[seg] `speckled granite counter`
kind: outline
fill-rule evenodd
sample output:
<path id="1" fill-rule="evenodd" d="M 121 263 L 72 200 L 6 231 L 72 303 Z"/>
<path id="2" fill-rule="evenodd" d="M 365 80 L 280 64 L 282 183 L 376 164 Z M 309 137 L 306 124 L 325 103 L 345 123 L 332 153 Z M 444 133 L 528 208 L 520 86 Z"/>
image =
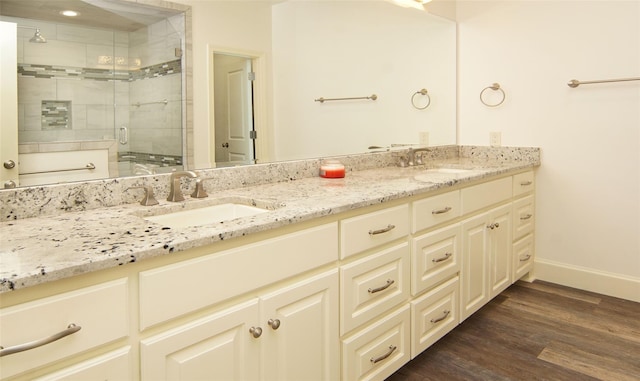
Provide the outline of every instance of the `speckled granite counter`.
<path id="1" fill-rule="evenodd" d="M 236 187 L 220 187 L 215 184 L 205 185 L 209 194 L 209 198 L 197 200 L 188 198 L 184 203 L 170 203 L 164 200 L 162 192 L 158 192 L 159 205 L 147 207 L 134 203 L 25 218 L 12 218 L 0 224 L 0 293 L 139 261 L 221 241 L 355 209 L 416 195 L 540 165 L 539 149 L 527 148 L 517 152 L 491 149 L 480 150 L 456 146 L 456 155 L 446 155 L 429 160 L 427 166 L 404 168 L 389 165 L 393 159 L 390 154 L 383 154 L 378 168 L 362 168 L 355 164 L 361 157 L 344 157 L 348 172 L 344 179 L 325 179 L 314 176 L 278 178 L 272 183 L 261 183 Z M 143 219 L 140 215 L 157 214 L 166 208 L 188 208 L 234 200 L 242 200 L 268 207 L 270 212 L 220 223 L 180 229 L 170 229 Z M 442 167 L 471 169 L 462 173 L 429 173 L 425 167 Z M 304 161 L 305 171 L 316 174 L 318 161 Z M 104 183 L 117 181 L 119 188 L 134 185 L 121 180 L 104 180 L 98 187 L 107 187 Z M 201 177 L 208 178 L 220 173 L 211 170 L 200 172 Z M 154 181 L 168 184 L 168 179 L 160 176 L 146 179 Z M 5 210 L 10 202 L 10 197 L 4 197 Z M 88 183 L 75 186 L 93 186 Z M 12 214 L 4 210 L 5 217 Z"/>

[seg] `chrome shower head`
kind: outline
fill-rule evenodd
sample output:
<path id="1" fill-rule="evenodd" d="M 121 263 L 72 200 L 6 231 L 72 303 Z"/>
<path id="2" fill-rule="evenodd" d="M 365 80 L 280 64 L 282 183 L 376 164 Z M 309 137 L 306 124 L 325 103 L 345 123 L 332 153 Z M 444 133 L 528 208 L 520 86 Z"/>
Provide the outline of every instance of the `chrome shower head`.
<path id="1" fill-rule="evenodd" d="M 37 27 L 34 35 L 29 41 L 29 42 L 36 43 L 46 43 L 47 41 L 45 37 L 40 33 L 40 29 L 38 28 Z"/>

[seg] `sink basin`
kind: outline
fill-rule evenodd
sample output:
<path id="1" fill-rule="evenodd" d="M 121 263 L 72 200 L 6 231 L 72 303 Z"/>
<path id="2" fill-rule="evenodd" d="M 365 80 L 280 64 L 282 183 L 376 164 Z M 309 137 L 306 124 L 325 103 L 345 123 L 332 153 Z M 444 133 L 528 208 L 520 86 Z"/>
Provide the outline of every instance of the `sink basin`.
<path id="1" fill-rule="evenodd" d="M 426 170 L 420 174 L 414 176 L 414 179 L 423 182 L 434 182 L 446 180 L 457 179 L 465 177 L 479 172 L 475 169 L 455 168 L 432 168 Z"/>
<path id="2" fill-rule="evenodd" d="M 463 174 L 468 173 L 473 171 L 475 171 L 471 169 L 455 168 L 433 168 L 431 169 L 427 169 L 426 172 L 429 173 L 453 174 Z"/>
<path id="3" fill-rule="evenodd" d="M 210 206 L 187 210 L 183 210 L 159 215 L 143 217 L 146 220 L 154 222 L 168 227 L 175 228 L 191 227 L 227 221 L 242 217 L 246 217 L 268 212 L 269 210 L 253 206 L 234 203 L 225 203 Z"/>

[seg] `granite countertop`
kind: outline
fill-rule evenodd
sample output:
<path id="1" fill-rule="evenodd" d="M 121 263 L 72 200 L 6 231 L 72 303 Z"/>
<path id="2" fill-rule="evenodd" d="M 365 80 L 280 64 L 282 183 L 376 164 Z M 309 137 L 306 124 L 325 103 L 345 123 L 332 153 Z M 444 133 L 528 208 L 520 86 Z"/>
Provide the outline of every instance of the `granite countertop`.
<path id="1" fill-rule="evenodd" d="M 67 212 L 56 215 L 21 219 L 0 223 L 2 238 L 0 242 L 0 293 L 7 292 L 77 275 L 119 266 L 188 249 L 317 218 L 433 191 L 539 165 L 539 161 L 494 161 L 486 159 L 453 158 L 428 163 L 430 167 L 464 168 L 471 170 L 460 173 L 431 173 L 424 167 L 387 167 L 357 171 L 348 171 L 346 177 L 341 179 L 329 179 L 310 177 L 284 182 L 243 187 L 214 192 L 205 184 L 210 197 L 196 200 L 186 196 L 187 200 L 181 203 L 171 203 L 159 198 L 160 205 L 147 207 L 136 204 L 130 204 L 77 212 Z M 143 219 L 141 215 L 156 214 L 166 208 L 190 208 L 228 201 L 240 200 L 273 209 L 266 213 L 203 226 L 172 229 Z"/>

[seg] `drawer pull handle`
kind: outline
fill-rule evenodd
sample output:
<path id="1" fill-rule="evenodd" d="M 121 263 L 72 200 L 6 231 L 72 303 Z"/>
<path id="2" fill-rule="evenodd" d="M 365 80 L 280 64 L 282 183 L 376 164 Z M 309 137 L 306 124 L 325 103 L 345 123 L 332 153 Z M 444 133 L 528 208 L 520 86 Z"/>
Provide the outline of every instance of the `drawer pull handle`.
<path id="1" fill-rule="evenodd" d="M 276 330 L 280 327 L 281 323 L 279 319 L 269 319 L 268 321 L 268 325 L 274 330 Z"/>
<path id="2" fill-rule="evenodd" d="M 262 334 L 262 328 L 258 327 L 251 327 L 249 330 L 249 331 L 254 338 L 259 338 Z"/>
<path id="3" fill-rule="evenodd" d="M 528 261 L 531 257 L 531 254 L 527 254 L 524 258 L 520 258 L 520 262 L 524 262 Z"/>
<path id="4" fill-rule="evenodd" d="M 492 230 L 496 228 L 499 228 L 500 225 L 498 225 L 500 224 L 496 222 L 496 223 L 491 224 L 486 227 L 489 228 Z"/>
<path id="5" fill-rule="evenodd" d="M 388 358 L 397 348 L 397 346 L 391 345 L 389 348 L 388 352 L 378 357 L 373 357 L 369 360 L 374 364 L 375 364 Z"/>
<path id="6" fill-rule="evenodd" d="M 435 319 L 431 319 L 430 322 L 434 324 L 436 324 L 444 320 L 449 316 L 450 312 L 450 310 L 446 310 L 443 312 L 443 316 L 440 317 Z"/>
<path id="7" fill-rule="evenodd" d="M 524 181 L 519 184 L 522 186 L 528 186 L 532 184 L 532 181 Z"/>
<path id="8" fill-rule="evenodd" d="M 522 216 L 521 215 L 520 220 L 527 220 L 531 218 L 532 218 L 532 214 L 526 214 Z"/>
<path id="9" fill-rule="evenodd" d="M 436 258 L 432 259 L 432 262 L 435 263 L 439 263 L 447 260 L 451 258 L 452 257 L 452 253 L 448 252 L 446 253 L 445 253 L 444 257 L 438 258 Z"/>
<path id="10" fill-rule="evenodd" d="M 23 344 L 18 345 L 6 348 L 7 349 L 0 347 L 0 357 L 29 350 L 43 346 L 54 342 L 72 334 L 80 330 L 82 328 L 72 323 L 71 322 L 66 329 L 51 336 Z"/>
<path id="11" fill-rule="evenodd" d="M 395 227 L 395 225 L 390 224 L 385 228 L 384 228 L 376 230 L 371 230 L 369 231 L 369 235 L 376 235 L 388 232 L 394 229 Z"/>
<path id="12" fill-rule="evenodd" d="M 452 210 L 452 209 L 453 208 L 448 206 L 441 209 L 436 210 L 432 210 L 432 214 L 434 215 L 443 214 L 448 212 Z"/>
<path id="13" fill-rule="evenodd" d="M 368 292 L 372 294 L 375 293 L 385 290 L 395 283 L 395 281 L 391 279 L 388 279 L 385 285 L 375 288 L 370 288 L 369 287 Z"/>

